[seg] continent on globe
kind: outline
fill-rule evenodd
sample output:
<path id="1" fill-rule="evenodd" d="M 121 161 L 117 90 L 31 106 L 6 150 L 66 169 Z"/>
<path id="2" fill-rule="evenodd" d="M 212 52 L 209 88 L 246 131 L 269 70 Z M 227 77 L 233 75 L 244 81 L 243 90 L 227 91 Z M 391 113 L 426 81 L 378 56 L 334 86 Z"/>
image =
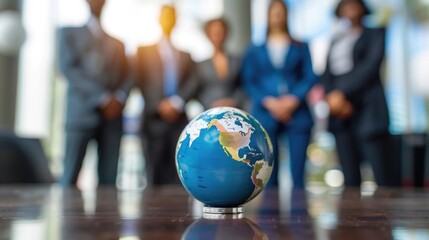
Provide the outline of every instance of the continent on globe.
<path id="1" fill-rule="evenodd" d="M 223 119 L 219 120 L 215 118 L 207 127 L 215 126 L 218 130 L 220 134 L 219 139 L 220 144 L 222 145 L 227 154 L 229 154 L 234 160 L 247 163 L 249 165 L 250 161 L 246 159 L 239 156 L 239 150 L 245 147 L 250 148 L 249 143 L 250 145 L 250 137 L 252 133 L 252 129 L 250 125 L 245 127 L 248 129 L 242 129 L 244 125 L 236 125 L 236 122 L 234 120 L 235 128 L 227 119 Z"/>

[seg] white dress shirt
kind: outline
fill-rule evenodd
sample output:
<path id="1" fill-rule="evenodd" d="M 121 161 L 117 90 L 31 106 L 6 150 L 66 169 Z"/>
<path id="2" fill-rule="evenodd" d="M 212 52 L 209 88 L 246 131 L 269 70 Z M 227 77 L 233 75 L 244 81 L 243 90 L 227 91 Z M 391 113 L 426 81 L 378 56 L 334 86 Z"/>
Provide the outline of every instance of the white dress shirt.
<path id="1" fill-rule="evenodd" d="M 87 26 L 91 33 L 96 39 L 100 39 L 103 36 L 104 32 L 101 26 L 99 19 L 91 15 L 91 16 L 88 21 Z"/>
<path id="2" fill-rule="evenodd" d="M 353 58 L 353 53 L 354 47 L 356 43 L 362 34 L 362 30 L 356 29 L 350 29 L 343 33 L 338 35 L 332 46 L 330 55 L 328 59 L 331 73 L 336 76 L 345 74 L 349 72 L 353 69 L 354 65 Z"/>
<path id="3" fill-rule="evenodd" d="M 275 68 L 281 68 L 284 66 L 287 53 L 288 53 L 290 43 L 289 42 L 289 41 L 273 39 L 268 39 L 267 44 L 267 48 L 269 57 L 272 64 Z"/>

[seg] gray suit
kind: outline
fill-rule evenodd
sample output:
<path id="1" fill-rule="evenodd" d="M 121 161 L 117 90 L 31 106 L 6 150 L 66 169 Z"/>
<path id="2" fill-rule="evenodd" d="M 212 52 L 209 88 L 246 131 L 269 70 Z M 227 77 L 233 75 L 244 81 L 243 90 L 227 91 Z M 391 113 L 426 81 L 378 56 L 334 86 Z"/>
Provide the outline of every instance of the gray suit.
<path id="1" fill-rule="evenodd" d="M 226 98 L 231 98 L 235 100 L 241 107 L 244 103 L 244 94 L 240 87 L 240 82 L 241 58 L 229 55 L 228 56 L 228 76 L 224 79 L 219 79 L 216 72 L 214 65 L 211 59 L 201 62 L 196 65 L 194 73 L 194 77 L 198 82 L 198 87 L 197 100 L 199 100 L 206 109 L 210 108 L 213 103 L 218 100 Z"/>
<path id="2" fill-rule="evenodd" d="M 179 182 L 176 171 L 175 164 L 175 149 L 177 141 L 181 132 L 188 122 L 186 115 L 182 113 L 179 120 L 175 123 L 170 123 L 162 119 L 158 113 L 158 107 L 161 101 L 165 98 L 164 87 L 163 63 L 157 45 L 146 47 L 140 47 L 137 52 L 135 69 L 137 86 L 141 89 L 145 101 L 145 105 L 142 120 L 142 133 L 146 163 L 146 169 L 149 185 L 154 185 L 175 183 Z M 196 86 L 190 77 L 193 70 L 193 62 L 189 54 L 175 50 L 177 56 L 176 63 L 178 67 L 178 84 L 177 95 L 182 98 L 185 102 L 195 95 Z"/>
<path id="3" fill-rule="evenodd" d="M 66 129 L 66 147 L 63 178 L 62 183 L 66 185 L 75 183 L 82 164 L 88 142 L 94 138 L 98 144 L 98 171 L 100 184 L 115 184 L 120 142 L 122 131 L 122 118 L 109 121 L 103 118 L 100 109 L 103 103 L 103 98 L 121 91 L 124 101 L 131 86 L 126 80 L 127 70 L 127 63 L 123 43 L 105 34 L 98 39 L 93 36 L 87 26 L 72 28 L 65 28 L 60 30 L 60 68 L 68 81 Z"/>

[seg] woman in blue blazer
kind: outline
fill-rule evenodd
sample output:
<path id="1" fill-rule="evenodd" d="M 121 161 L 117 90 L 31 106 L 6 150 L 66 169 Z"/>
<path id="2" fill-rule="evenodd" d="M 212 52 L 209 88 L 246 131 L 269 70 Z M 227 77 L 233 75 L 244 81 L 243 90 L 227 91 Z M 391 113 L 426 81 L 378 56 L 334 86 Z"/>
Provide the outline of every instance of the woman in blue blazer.
<path id="1" fill-rule="evenodd" d="M 304 172 L 307 148 L 310 140 L 313 121 L 309 108 L 306 102 L 306 95 L 318 79 L 314 73 L 312 67 L 311 58 L 307 44 L 295 41 L 290 37 L 287 24 L 287 6 L 282 0 L 273 0 L 269 6 L 267 40 L 262 46 L 251 46 L 246 53 L 243 64 L 243 83 L 252 103 L 251 112 L 261 123 L 267 131 L 273 143 L 275 159 L 273 173 L 267 186 L 278 186 L 278 139 L 280 135 L 287 134 L 289 141 L 290 164 L 294 188 L 304 188 Z"/>

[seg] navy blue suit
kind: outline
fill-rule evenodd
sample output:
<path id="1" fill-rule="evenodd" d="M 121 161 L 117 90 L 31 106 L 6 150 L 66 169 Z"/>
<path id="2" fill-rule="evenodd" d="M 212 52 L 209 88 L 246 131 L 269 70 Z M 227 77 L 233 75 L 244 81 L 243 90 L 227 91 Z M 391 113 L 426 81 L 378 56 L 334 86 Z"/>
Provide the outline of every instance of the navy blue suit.
<path id="1" fill-rule="evenodd" d="M 304 186 L 304 169 L 306 157 L 306 150 L 309 143 L 313 121 L 309 108 L 306 102 L 306 96 L 308 92 L 318 80 L 312 69 L 311 57 L 307 44 L 294 41 L 290 45 L 287 53 L 285 56 L 284 66 L 280 68 L 276 68 L 271 62 L 266 44 L 259 46 L 251 46 L 246 53 L 243 64 L 243 83 L 251 100 L 251 112 L 261 123 L 267 131 L 273 143 L 275 152 L 275 164 L 269 185 L 278 185 L 278 137 L 282 134 L 286 133 L 289 138 L 289 148 L 291 163 L 291 170 L 294 183 L 294 187 L 300 188 Z M 291 120 L 286 124 L 281 123 L 276 120 L 262 104 L 264 98 L 268 96 L 278 97 L 286 94 L 290 94 L 295 96 L 300 100 L 301 104 L 294 113 Z"/>

